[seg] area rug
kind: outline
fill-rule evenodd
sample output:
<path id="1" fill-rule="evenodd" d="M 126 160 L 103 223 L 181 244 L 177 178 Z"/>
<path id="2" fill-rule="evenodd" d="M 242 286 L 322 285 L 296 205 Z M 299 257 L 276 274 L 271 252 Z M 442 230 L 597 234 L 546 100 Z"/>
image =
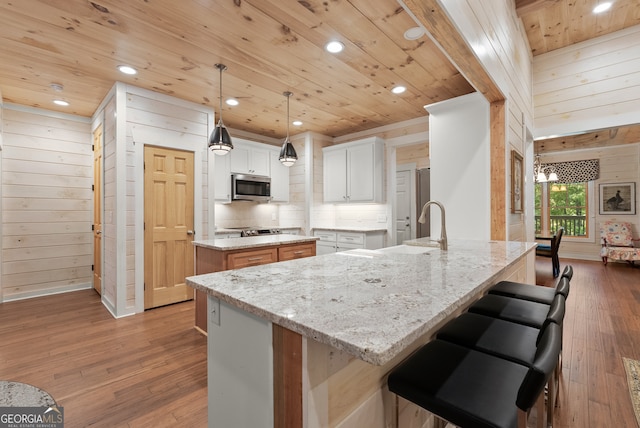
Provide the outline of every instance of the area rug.
<path id="1" fill-rule="evenodd" d="M 627 383 L 629 388 L 630 396 L 638 425 L 640 428 L 640 361 L 639 361 L 622 357 L 627 377 Z"/>

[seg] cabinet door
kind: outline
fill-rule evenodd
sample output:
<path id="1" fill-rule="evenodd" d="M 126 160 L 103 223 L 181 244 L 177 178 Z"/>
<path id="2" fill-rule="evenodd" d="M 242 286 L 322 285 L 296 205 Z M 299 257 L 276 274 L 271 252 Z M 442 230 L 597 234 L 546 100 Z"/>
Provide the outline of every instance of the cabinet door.
<path id="1" fill-rule="evenodd" d="M 241 146 L 240 144 L 236 144 L 229 154 L 230 160 L 230 168 L 232 173 L 250 174 L 250 169 L 249 165 L 250 149 L 247 147 Z"/>
<path id="2" fill-rule="evenodd" d="M 289 168 L 281 164 L 279 160 L 279 150 L 275 150 L 270 152 L 271 165 L 270 169 L 271 175 L 271 194 L 273 202 L 289 202 Z"/>
<path id="3" fill-rule="evenodd" d="M 331 243 L 331 242 L 316 241 L 316 254 L 318 255 L 331 254 L 336 252 L 336 244 L 335 242 Z"/>
<path id="4" fill-rule="evenodd" d="M 265 149 L 261 149 L 251 148 L 250 152 L 249 161 L 249 172 L 252 174 L 266 176 L 270 176 L 270 151 Z"/>
<path id="5" fill-rule="evenodd" d="M 230 160 L 230 154 L 222 156 L 214 156 L 214 200 L 222 202 L 231 202 L 231 183 Z"/>
<path id="6" fill-rule="evenodd" d="M 347 154 L 347 198 L 348 202 L 368 202 L 374 200 L 374 185 L 375 181 L 374 172 L 374 144 L 364 144 L 362 145 L 349 148 Z"/>
<path id="7" fill-rule="evenodd" d="M 227 260 L 227 265 L 229 269 L 237 269 L 250 266 L 255 266 L 277 262 L 278 260 L 277 248 L 271 247 L 272 248 L 260 249 L 229 254 Z"/>
<path id="8" fill-rule="evenodd" d="M 338 150 L 325 151 L 323 158 L 323 182 L 324 186 L 323 193 L 325 203 L 338 202 L 347 202 L 347 153 L 346 149 L 336 149 Z"/>

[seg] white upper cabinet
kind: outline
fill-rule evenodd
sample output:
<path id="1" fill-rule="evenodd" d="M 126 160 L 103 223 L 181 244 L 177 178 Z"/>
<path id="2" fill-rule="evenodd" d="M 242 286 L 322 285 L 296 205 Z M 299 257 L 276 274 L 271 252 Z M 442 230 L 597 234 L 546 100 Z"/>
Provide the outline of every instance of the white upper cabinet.
<path id="1" fill-rule="evenodd" d="M 229 153 L 228 155 L 220 156 L 215 155 L 211 157 L 214 159 L 214 170 L 213 174 L 214 180 L 214 197 L 217 202 L 231 202 L 231 181 L 230 158 Z"/>
<path id="2" fill-rule="evenodd" d="M 324 202 L 347 202 L 347 149 L 331 150 L 323 149 L 323 168 Z"/>
<path id="3" fill-rule="evenodd" d="M 290 168 L 283 165 L 279 160 L 280 148 L 270 150 L 270 161 L 271 183 L 271 190 L 272 202 L 289 202 L 289 172 Z"/>
<path id="4" fill-rule="evenodd" d="M 331 203 L 345 202 L 349 203 L 364 202 L 374 202 L 379 203 L 383 202 L 383 170 L 384 142 L 381 138 L 373 137 L 359 141 L 323 148 L 323 167 L 324 203 Z"/>
<path id="5" fill-rule="evenodd" d="M 234 143 L 234 149 L 229 153 L 231 173 L 247 174 L 267 176 L 270 176 L 270 149 L 259 147 L 254 143 L 238 141 Z"/>

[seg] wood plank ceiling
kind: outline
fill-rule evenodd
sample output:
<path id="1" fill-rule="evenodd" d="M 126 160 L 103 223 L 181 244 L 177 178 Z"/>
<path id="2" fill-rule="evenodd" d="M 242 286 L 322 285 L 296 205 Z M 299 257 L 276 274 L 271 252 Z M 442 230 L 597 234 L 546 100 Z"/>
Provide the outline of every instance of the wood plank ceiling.
<path id="1" fill-rule="evenodd" d="M 206 105 L 218 111 L 219 75 L 213 64 L 221 62 L 229 66 L 223 77 L 223 98 L 236 98 L 241 103 L 235 107 L 223 106 L 223 118 L 228 127 L 282 139 L 286 131 L 286 99 L 281 93 L 292 90 L 291 119 L 300 119 L 304 124 L 291 133 L 312 131 L 331 136 L 338 136 L 427 115 L 424 105 L 472 92 L 474 90 L 426 35 L 412 41 L 404 38 L 404 31 L 417 25 L 396 0 L 304 0 L 285 2 L 277 0 L 93 0 L 22 0 L 0 3 L 0 88 L 4 101 L 90 117 L 114 83 L 118 81 Z M 636 0 L 616 0 L 611 18 L 594 21 L 586 18 L 596 0 L 516 0 L 517 10 L 525 26 L 534 55 L 640 23 L 640 3 Z M 339 55 L 326 52 L 323 47 L 329 40 L 340 40 L 346 47 Z M 132 77 L 122 75 L 115 69 L 121 63 L 139 68 L 139 73 Z M 407 86 L 407 91 L 399 96 L 390 92 L 395 85 Z M 61 108 L 51 103 L 56 98 L 67 100 L 71 106 Z M 60 93 L 50 86 L 55 83 L 65 87 Z"/>

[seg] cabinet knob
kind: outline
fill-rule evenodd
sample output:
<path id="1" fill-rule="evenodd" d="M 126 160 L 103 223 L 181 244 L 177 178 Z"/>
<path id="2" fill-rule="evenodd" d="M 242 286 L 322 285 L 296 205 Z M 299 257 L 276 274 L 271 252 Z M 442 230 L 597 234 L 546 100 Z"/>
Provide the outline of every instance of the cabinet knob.
<path id="1" fill-rule="evenodd" d="M 193 230 L 187 230 L 187 235 L 195 235 L 195 231 Z"/>

